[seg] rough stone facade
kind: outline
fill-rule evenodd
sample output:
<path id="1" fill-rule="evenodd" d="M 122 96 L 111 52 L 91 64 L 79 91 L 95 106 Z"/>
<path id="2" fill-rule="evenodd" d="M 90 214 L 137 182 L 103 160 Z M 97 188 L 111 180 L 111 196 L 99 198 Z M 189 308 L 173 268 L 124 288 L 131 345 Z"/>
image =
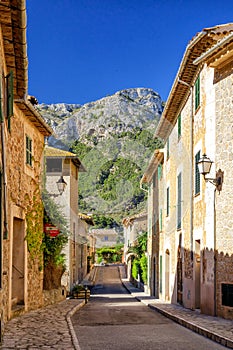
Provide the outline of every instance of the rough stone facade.
<path id="1" fill-rule="evenodd" d="M 44 136 L 51 135 L 51 130 L 27 98 L 27 63 L 25 23 L 26 21 L 25 4 L 22 0 L 17 3 L 17 7 L 13 6 L 1 6 L 0 17 L 0 40 L 1 100 L 0 118 L 1 122 L 0 145 L 1 143 L 0 180 L 1 218 L 0 222 L 1 232 L 1 244 L 0 309 L 1 325 L 10 318 L 24 312 L 41 307 L 43 303 L 43 294 L 42 287 L 43 273 L 41 244 L 43 232 L 43 213 L 41 195 L 41 176 L 43 165 Z M 13 23 L 21 24 L 12 30 Z"/>
<path id="2" fill-rule="evenodd" d="M 156 238 L 159 242 L 159 263 L 156 267 L 159 271 L 159 285 L 154 280 L 155 289 L 159 288 L 159 295 L 161 299 L 181 304 L 185 307 L 193 309 L 200 308 L 202 313 L 232 318 L 233 314 L 232 294 L 233 296 L 232 269 L 233 243 L 231 210 L 232 202 L 231 179 L 233 178 L 232 155 L 232 127 L 233 63 L 233 41 L 232 37 L 233 25 L 229 24 L 211 28 L 209 33 L 201 33 L 188 45 L 159 124 L 156 131 L 156 136 L 163 138 L 165 142 L 162 180 L 158 181 L 158 202 L 150 203 L 148 209 L 148 217 L 154 214 L 156 204 L 161 211 L 162 215 L 159 233 Z M 197 161 L 205 152 L 213 162 L 211 173 L 207 175 L 212 181 L 205 181 L 198 171 Z M 215 189 L 215 173 L 219 168 L 224 170 L 224 182 L 220 196 Z M 152 178 L 143 179 L 152 187 Z M 154 176 L 158 176 L 158 169 L 156 166 L 153 171 Z M 202 42 L 211 46 L 211 50 L 206 49 Z M 213 42 L 205 40 L 214 34 Z"/>

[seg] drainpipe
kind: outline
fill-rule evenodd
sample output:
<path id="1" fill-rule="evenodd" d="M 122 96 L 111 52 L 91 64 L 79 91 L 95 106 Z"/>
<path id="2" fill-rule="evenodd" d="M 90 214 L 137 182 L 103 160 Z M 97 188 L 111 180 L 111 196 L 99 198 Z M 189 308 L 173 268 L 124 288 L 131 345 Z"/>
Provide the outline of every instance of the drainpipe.
<path id="1" fill-rule="evenodd" d="M 217 261 L 216 244 L 216 189 L 215 187 L 214 194 L 214 316 L 217 316 L 217 303 L 216 296 L 217 286 L 216 269 Z"/>

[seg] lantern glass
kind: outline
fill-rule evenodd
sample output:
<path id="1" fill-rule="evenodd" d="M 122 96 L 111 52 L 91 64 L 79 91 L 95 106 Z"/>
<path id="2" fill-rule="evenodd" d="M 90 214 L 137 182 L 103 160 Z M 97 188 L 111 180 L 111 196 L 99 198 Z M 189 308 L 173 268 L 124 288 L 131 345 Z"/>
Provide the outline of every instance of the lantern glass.
<path id="1" fill-rule="evenodd" d="M 65 189 L 67 184 L 63 178 L 63 176 L 59 177 L 61 178 L 55 183 L 57 183 L 57 187 L 60 194 L 61 194 L 63 193 Z"/>
<path id="2" fill-rule="evenodd" d="M 200 160 L 198 162 L 199 173 L 205 175 L 210 173 L 211 168 L 213 161 L 210 160 L 206 155 L 207 154 L 203 154 L 202 158 L 200 158 Z"/>

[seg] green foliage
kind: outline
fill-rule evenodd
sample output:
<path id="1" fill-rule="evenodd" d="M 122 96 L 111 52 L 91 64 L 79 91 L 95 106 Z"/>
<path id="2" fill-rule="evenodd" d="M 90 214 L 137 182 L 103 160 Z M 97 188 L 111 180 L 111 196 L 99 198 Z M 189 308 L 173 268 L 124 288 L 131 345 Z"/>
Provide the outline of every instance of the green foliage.
<path id="1" fill-rule="evenodd" d="M 74 152 L 78 156 L 81 161 L 92 148 L 84 143 L 80 142 L 77 139 L 72 145 L 72 152 Z"/>
<path id="2" fill-rule="evenodd" d="M 87 171 L 79 174 L 79 205 L 80 211 L 87 212 L 97 212 L 105 217 L 115 215 L 115 220 L 119 225 L 123 217 L 134 214 L 142 210 L 145 205 L 146 198 L 146 193 L 140 189 L 140 180 L 144 172 L 150 158 L 155 149 L 162 147 L 162 143 L 158 140 L 154 139 L 150 130 L 137 127 L 130 131 L 123 131 L 123 123 L 118 122 L 117 127 L 119 129 L 122 123 L 122 132 L 111 135 L 111 137 L 96 140 L 96 136 L 90 135 L 81 141 L 75 141 L 72 146 L 72 151 L 78 155 Z M 106 222 L 104 227 L 111 227 L 112 225 Z M 97 222 L 97 228 L 101 226 Z"/>
<path id="3" fill-rule="evenodd" d="M 122 252 L 123 244 L 120 244 L 114 247 L 105 247 L 97 249 L 96 254 L 97 252 L 98 257 L 98 261 L 99 263 L 104 260 L 105 262 L 110 263 L 117 262 L 121 262 L 122 260 L 122 256 L 123 250 Z"/>
<path id="4" fill-rule="evenodd" d="M 69 233 L 67 227 L 67 222 L 62 214 L 61 209 L 53 200 L 46 191 L 43 193 L 44 213 L 44 221 L 47 223 L 51 223 L 56 226 L 60 230 L 60 234 L 55 237 L 51 237 L 45 233 L 43 240 L 44 252 L 44 265 L 46 266 L 49 264 L 54 264 L 57 266 L 62 266 L 65 270 L 65 256 L 61 253 L 63 248 L 64 248 L 68 241 L 68 237 Z"/>
<path id="5" fill-rule="evenodd" d="M 112 218 L 109 216 L 107 216 L 95 214 L 92 216 L 95 224 L 95 228 L 119 228 L 119 226 L 117 222 Z"/>
<path id="6" fill-rule="evenodd" d="M 39 266 L 39 270 L 42 270 L 43 265 L 42 261 L 43 255 L 43 220 L 42 222 L 43 214 L 43 205 L 41 199 L 40 190 L 38 189 L 34 191 L 32 200 L 26 199 L 28 203 L 26 210 L 26 220 L 27 226 L 26 235 L 25 239 L 27 243 L 28 250 L 33 261 L 37 261 Z"/>
<path id="7" fill-rule="evenodd" d="M 145 254 L 143 254 L 140 259 L 140 260 L 141 276 L 144 283 L 147 283 L 147 258 Z"/>
<path id="8" fill-rule="evenodd" d="M 140 262 L 139 260 L 135 258 L 134 260 L 133 258 L 132 269 L 132 277 L 136 280 L 138 277 L 139 272 L 140 274 Z"/>
<path id="9" fill-rule="evenodd" d="M 141 278 L 144 283 L 147 283 L 147 258 L 145 254 L 147 250 L 147 232 L 143 233 L 137 237 L 137 241 L 135 245 L 129 249 L 129 251 L 134 253 L 134 256 L 132 264 L 132 275 L 134 279 L 137 279 L 139 274 Z"/>

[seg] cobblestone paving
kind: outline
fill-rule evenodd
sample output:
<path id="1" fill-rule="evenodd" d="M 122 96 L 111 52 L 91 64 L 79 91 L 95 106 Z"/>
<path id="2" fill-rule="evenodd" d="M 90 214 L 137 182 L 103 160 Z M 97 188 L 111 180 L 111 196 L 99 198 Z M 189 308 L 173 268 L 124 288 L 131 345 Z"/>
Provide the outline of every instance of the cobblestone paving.
<path id="1" fill-rule="evenodd" d="M 76 336 L 71 325 L 70 318 L 74 312 L 75 312 L 84 304 L 84 300 L 74 299 L 66 299 L 66 300 L 51 306 L 31 312 L 13 319 L 8 322 L 5 326 L 2 345 L 0 348 L 5 350 L 18 349 L 53 349 L 68 350 L 79 349 Z"/>
<path id="2" fill-rule="evenodd" d="M 134 287 L 131 283 L 126 280 L 122 280 L 123 283 L 130 293 L 134 296 L 140 301 L 147 305 L 151 308 L 156 310 L 180 324 L 223 345 L 229 348 L 233 348 L 233 320 L 227 320 L 222 318 L 209 316 L 201 314 L 199 311 L 186 309 L 181 306 L 163 302 L 150 296 Z"/>

